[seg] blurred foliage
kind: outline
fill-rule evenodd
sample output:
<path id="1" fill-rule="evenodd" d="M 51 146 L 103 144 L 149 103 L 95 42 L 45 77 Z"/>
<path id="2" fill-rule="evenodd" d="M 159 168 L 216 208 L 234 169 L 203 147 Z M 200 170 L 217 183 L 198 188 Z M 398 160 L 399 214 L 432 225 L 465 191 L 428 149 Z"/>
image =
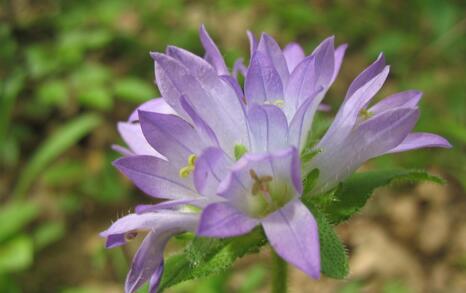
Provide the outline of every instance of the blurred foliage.
<path id="1" fill-rule="evenodd" d="M 326 36 L 334 34 L 338 43 L 347 42 L 350 46 L 339 78 L 329 93 L 327 102 L 337 109 L 346 88 L 354 77 L 383 50 L 393 71 L 383 94 L 414 88 L 422 90 L 424 94 L 418 130 L 435 132 L 447 137 L 454 146 L 453 150 L 426 150 L 379 158 L 369 163 L 376 167 L 399 167 L 434 168 L 447 175 L 448 182 L 466 189 L 466 93 L 464 89 L 466 48 L 464 6 L 462 1 L 413 0 L 319 1 L 297 0 L 219 1 L 158 0 L 126 1 L 120 0 L 84 1 L 59 1 L 5 0 L 0 5 L 0 179 L 0 292 L 108 292 L 111 285 L 120 288 L 127 269 L 126 252 L 105 253 L 97 233 L 117 217 L 115 210 L 126 213 L 129 207 L 146 199 L 121 177 L 109 164 L 118 155 L 110 150 L 110 145 L 119 141 L 115 128 L 116 121 L 125 119 L 136 105 L 159 94 L 153 84 L 153 65 L 148 51 L 162 51 L 167 44 L 172 44 L 203 54 L 197 35 L 198 26 L 203 22 L 217 41 L 229 64 L 240 55 L 247 58 L 248 46 L 244 31 L 250 29 L 257 33 L 267 31 L 282 44 L 297 40 L 309 51 Z M 218 292 L 229 278 L 228 272 L 195 284 L 180 285 L 176 292 Z M 240 292 L 252 292 L 263 282 L 264 274 L 262 267 L 251 267 Z M 387 285 L 386 292 L 392 292 L 402 285 L 395 283 Z M 355 283 L 346 287 L 347 293 L 357 287 Z M 88 282 L 100 279 L 98 284 Z"/>

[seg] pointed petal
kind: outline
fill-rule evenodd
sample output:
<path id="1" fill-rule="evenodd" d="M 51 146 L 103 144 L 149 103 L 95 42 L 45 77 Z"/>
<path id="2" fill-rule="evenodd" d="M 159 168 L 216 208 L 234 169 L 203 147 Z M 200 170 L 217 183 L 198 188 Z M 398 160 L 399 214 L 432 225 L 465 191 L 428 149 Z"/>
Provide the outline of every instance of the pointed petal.
<path id="1" fill-rule="evenodd" d="M 124 141 L 128 146 L 133 154 L 140 155 L 149 155 L 154 156 L 160 158 L 165 158 L 161 154 L 154 149 L 147 141 L 143 134 L 141 127 L 139 123 L 134 123 L 119 122 L 117 126 L 119 132 L 121 136 Z"/>
<path id="2" fill-rule="evenodd" d="M 138 112 L 139 110 L 143 111 L 154 112 L 165 114 L 172 114 L 176 115 L 176 113 L 174 109 L 162 98 L 156 98 L 148 101 L 142 104 L 137 108 L 133 111 L 128 120 L 130 122 L 134 122 L 139 120 Z"/>
<path id="3" fill-rule="evenodd" d="M 288 144 L 296 146 L 300 151 L 304 148 L 307 140 L 307 137 L 312 126 L 313 119 L 316 112 L 319 108 L 318 100 L 314 98 L 324 90 L 322 86 L 304 102 L 299 108 L 294 115 L 290 123 L 288 142 Z"/>
<path id="4" fill-rule="evenodd" d="M 374 157 L 379 156 L 394 148 L 402 142 L 415 125 L 419 115 L 419 110 L 411 108 L 397 108 L 395 109 L 386 111 L 365 121 L 349 134 L 347 138 L 340 143 L 321 145 L 322 152 L 316 155 L 311 162 L 312 168 L 318 168 L 320 172 L 317 184 L 315 190 L 322 191 L 327 190 L 335 186 L 337 183 L 342 181 L 366 161 Z"/>
<path id="5" fill-rule="evenodd" d="M 340 70 L 343 60 L 347 47 L 348 47 L 347 44 L 342 44 L 344 45 L 340 45 L 335 51 L 335 57 L 334 70 L 332 78 L 330 84 L 333 84 Z"/>
<path id="6" fill-rule="evenodd" d="M 157 293 L 158 287 L 160 283 L 164 270 L 164 263 L 162 260 L 162 264 L 158 266 L 158 267 L 155 271 L 151 277 L 149 281 L 149 293 Z"/>
<path id="7" fill-rule="evenodd" d="M 208 206 L 203 210 L 196 235 L 207 237 L 229 237 L 238 236 L 250 232 L 259 223 L 257 219 L 250 218 L 235 208 L 226 203 L 215 203 Z"/>
<path id="8" fill-rule="evenodd" d="M 225 76 L 220 76 L 223 80 L 227 82 L 234 90 L 238 98 L 242 100 L 244 96 L 243 91 L 237 79 L 236 80 L 237 72 L 237 64 L 235 61 L 235 67 L 233 71 L 233 76 L 229 76 L 223 75 Z M 246 70 L 241 62 L 240 66 L 241 66 Z M 244 108 L 244 103 L 242 103 L 241 104 Z M 241 74 L 245 75 L 245 73 L 243 73 Z M 236 61 L 241 61 L 239 60 L 238 60 Z"/>
<path id="9" fill-rule="evenodd" d="M 383 85 L 389 73 L 389 68 L 387 65 L 382 71 L 358 89 L 348 98 L 344 102 L 340 108 L 332 124 L 320 142 L 318 148 L 322 145 L 339 144 L 351 131 L 355 126 L 360 112 L 370 101 Z"/>
<path id="10" fill-rule="evenodd" d="M 174 200 L 168 200 L 157 204 L 139 205 L 135 207 L 135 214 L 141 214 L 153 212 L 157 212 L 163 210 L 177 210 L 181 207 L 185 205 L 191 205 L 202 208 L 208 204 L 207 198 L 203 197 L 198 198 L 193 198 Z"/>
<path id="11" fill-rule="evenodd" d="M 291 119 L 296 111 L 302 103 L 319 89 L 323 87 L 323 91 L 318 95 L 316 97 L 320 103 L 331 84 L 331 80 L 334 72 L 335 62 L 334 38 L 330 37 L 325 40 L 317 47 L 312 55 L 304 59 L 301 63 L 297 65 L 290 77 L 285 93 L 285 111 L 289 119 Z"/>
<path id="12" fill-rule="evenodd" d="M 315 279 L 319 279 L 320 275 L 320 250 L 317 224 L 313 216 L 307 208 L 297 198 L 282 208 L 273 213 L 261 222 L 269 242 L 278 255 L 304 272 L 309 276 Z"/>
<path id="13" fill-rule="evenodd" d="M 185 50 L 169 46 L 168 50 L 172 56 L 176 56 L 176 60 L 163 54 L 151 53 L 156 63 L 156 70 L 161 78 L 167 79 L 172 86 L 171 88 L 160 88 L 161 92 L 164 97 L 171 95 L 171 99 L 176 101 L 180 111 L 185 112 L 180 105 L 180 98 L 184 94 L 194 109 L 207 123 L 216 134 L 220 144 L 225 149 L 236 143 L 240 143 L 244 144 L 247 137 L 247 130 L 244 122 L 245 116 L 242 104 L 231 85 L 220 78 L 208 63 L 201 58 Z M 178 60 L 183 60 L 182 64 Z"/>
<path id="14" fill-rule="evenodd" d="M 267 34 L 263 33 L 259 42 L 257 49 L 257 51 L 262 53 L 267 56 L 275 68 L 279 75 L 283 85 L 286 85 L 288 81 L 289 73 L 286 61 L 281 49 L 277 42 L 273 38 Z"/>
<path id="15" fill-rule="evenodd" d="M 239 72 L 244 77 L 245 77 L 247 73 L 247 68 L 244 64 L 243 62 L 243 58 L 239 58 L 234 62 L 232 75 L 237 81 L 238 77 Z"/>
<path id="16" fill-rule="evenodd" d="M 168 241 L 172 235 L 170 234 L 158 234 L 150 232 L 143 241 L 133 259 L 131 267 L 125 282 L 125 293 L 133 293 L 151 278 L 154 274 L 161 275 L 160 272 L 163 272 L 163 252 Z"/>
<path id="17" fill-rule="evenodd" d="M 368 110 L 370 113 L 377 114 L 387 110 L 399 107 L 412 108 L 416 107 L 422 96 L 421 92 L 414 90 L 411 90 L 403 92 L 397 93 L 383 99 L 373 106 Z"/>
<path id="18" fill-rule="evenodd" d="M 250 57 L 251 59 L 254 54 L 254 53 L 257 49 L 257 40 L 255 36 L 252 32 L 248 30 L 247 32 L 247 36 L 249 41 L 250 47 Z"/>
<path id="19" fill-rule="evenodd" d="M 430 133 L 410 133 L 399 145 L 387 152 L 388 153 L 395 153 L 407 151 L 422 148 L 429 148 L 433 147 L 444 148 L 451 148 L 452 146 L 446 139 L 438 135 Z"/>
<path id="20" fill-rule="evenodd" d="M 316 92 L 316 64 L 315 57 L 316 56 L 312 55 L 307 57 L 301 62 L 296 66 L 289 79 L 285 92 L 285 106 L 284 110 L 290 120 L 302 102 L 306 99 L 310 97 L 312 93 Z"/>
<path id="21" fill-rule="evenodd" d="M 386 66 L 385 63 L 385 58 L 383 54 L 380 54 L 375 62 L 373 63 L 368 67 L 360 74 L 354 80 L 349 87 L 347 93 L 345 97 L 345 100 L 351 97 L 358 89 L 362 87 L 377 76 L 378 75 L 384 70 Z"/>
<path id="22" fill-rule="evenodd" d="M 127 148 L 123 147 L 119 145 L 112 145 L 111 148 L 113 150 L 124 156 L 130 156 L 134 155 L 134 152 L 133 152 Z M 163 157 L 162 155 L 161 157 Z"/>
<path id="23" fill-rule="evenodd" d="M 209 197 L 215 197 L 219 183 L 227 176 L 229 169 L 234 162 L 220 149 L 211 147 L 204 150 L 196 161 L 196 165 L 193 177 L 195 186 L 199 193 Z"/>
<path id="24" fill-rule="evenodd" d="M 241 158 L 230 170 L 229 174 L 223 179 L 218 188 L 217 194 L 229 200 L 233 206 L 249 215 L 254 214 L 254 209 L 257 208 L 257 195 L 253 193 L 253 187 L 255 182 L 252 177 L 251 170 L 259 177 L 263 177 L 268 176 L 272 177 L 268 185 L 271 195 L 274 190 L 281 191 L 285 190 L 288 194 L 282 196 L 298 196 L 302 193 L 301 171 L 299 157 L 296 148 L 292 147 L 287 149 L 269 153 L 248 153 Z"/>
<path id="25" fill-rule="evenodd" d="M 215 146 L 219 145 L 217 138 L 215 134 L 208 124 L 202 119 L 189 102 L 184 95 L 181 98 L 181 104 L 183 108 L 188 114 L 192 120 L 195 126 L 200 139 L 204 142 L 205 145 Z"/>
<path id="26" fill-rule="evenodd" d="M 105 247 L 108 249 L 120 246 L 126 244 L 126 242 L 127 242 L 125 233 L 121 233 L 123 234 L 117 234 L 109 235 L 106 240 Z"/>
<path id="27" fill-rule="evenodd" d="M 193 231 L 197 225 L 199 218 L 199 214 L 189 213 L 185 213 L 174 211 L 164 210 L 157 213 L 147 213 L 139 215 L 137 214 L 130 214 L 119 219 L 106 230 L 100 233 L 100 236 L 106 238 L 117 235 L 122 235 L 142 231 L 153 231 L 157 232 L 168 231 L 178 231 L 177 233 L 184 231 Z"/>
<path id="28" fill-rule="evenodd" d="M 293 72 L 294 68 L 305 58 L 305 54 L 303 49 L 299 44 L 295 43 L 289 43 L 283 50 L 283 54 L 287 64 L 288 69 L 290 73 Z"/>
<path id="29" fill-rule="evenodd" d="M 256 104 L 251 106 L 248 112 L 248 122 L 250 133 L 250 138 L 251 144 L 250 148 L 252 152 L 262 152 L 273 151 L 285 148 L 288 144 L 287 137 L 288 139 L 288 125 L 287 120 L 283 112 L 278 107 L 271 105 L 266 105 L 260 106 Z"/>
<path id="30" fill-rule="evenodd" d="M 183 118 L 189 118 L 184 112 L 180 104 L 180 97 L 184 92 L 195 91 L 188 88 L 189 87 L 194 87 L 193 82 L 183 87 L 174 77 L 176 75 L 189 75 L 188 69 L 177 60 L 163 54 L 150 52 L 155 64 L 155 82 L 163 98 L 170 107 Z"/>
<path id="31" fill-rule="evenodd" d="M 199 154 L 204 146 L 204 143 L 191 125 L 178 116 L 141 111 L 139 115 L 142 131 L 149 144 L 155 149 L 168 159 L 170 163 L 178 169 L 186 166 L 188 158 L 191 154 Z"/>
<path id="32" fill-rule="evenodd" d="M 332 36 L 324 40 L 319 45 L 312 54 L 315 58 L 316 77 L 314 77 L 316 86 L 324 86 L 324 88 L 328 88 L 332 79 L 335 69 L 335 60 L 334 37 Z"/>
<path id="33" fill-rule="evenodd" d="M 199 196 L 192 185 L 192 178 L 183 178 L 179 176 L 179 170 L 175 168 L 167 161 L 151 156 L 134 156 L 130 157 L 125 157 L 114 161 L 113 165 L 128 177 L 140 189 L 147 194 L 156 198 L 179 199 L 194 198 Z"/>
<path id="34" fill-rule="evenodd" d="M 150 280 L 151 290 L 156 286 L 163 271 L 163 253 L 168 240 L 173 236 L 182 232 L 193 231 L 196 227 L 199 219 L 199 215 L 193 214 L 166 211 L 158 213 L 151 213 L 140 215 L 128 215 L 139 219 L 139 226 L 138 230 L 146 230 L 150 231 L 145 238 L 133 259 L 131 268 L 126 278 L 125 289 L 126 292 L 135 292 L 141 285 Z M 112 227 L 118 225 L 117 222 Z"/>
<path id="35" fill-rule="evenodd" d="M 247 99 L 248 103 L 256 103 L 261 104 L 267 101 L 282 100 L 284 96 L 283 85 L 279 74 L 267 56 L 257 50 L 251 59 L 251 63 L 247 73 L 244 86 L 246 99 Z"/>
<path id="36" fill-rule="evenodd" d="M 216 45 L 209 35 L 204 25 L 201 25 L 199 31 L 201 42 L 206 52 L 206 59 L 216 70 L 218 75 L 229 75 L 229 72 L 225 63 L 224 59 Z"/>
<path id="37" fill-rule="evenodd" d="M 406 138 L 406 137 L 415 125 L 419 117 L 419 110 L 414 108 L 397 108 L 377 115 L 365 121 L 355 130 L 354 135 L 350 143 L 361 144 L 364 149 L 364 153 L 367 158 L 371 158 L 383 154 L 387 149 L 391 149 L 393 145 L 397 145 Z"/>

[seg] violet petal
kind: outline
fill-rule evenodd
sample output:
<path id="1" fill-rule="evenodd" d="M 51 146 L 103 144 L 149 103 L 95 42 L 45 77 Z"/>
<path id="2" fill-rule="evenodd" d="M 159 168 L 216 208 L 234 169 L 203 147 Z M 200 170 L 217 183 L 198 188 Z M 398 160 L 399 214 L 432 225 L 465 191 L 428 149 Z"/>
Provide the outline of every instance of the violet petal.
<path id="1" fill-rule="evenodd" d="M 132 156 L 121 158 L 113 162 L 114 166 L 118 169 L 134 182 L 136 186 L 149 195 L 157 198 L 174 199 L 192 198 L 199 197 L 193 186 L 191 178 L 184 178 L 179 176 L 179 171 L 166 161 L 152 156 Z"/>
<path id="2" fill-rule="evenodd" d="M 320 275 L 320 248 L 317 223 L 309 210 L 301 203 L 299 199 L 295 199 L 282 208 L 273 213 L 262 221 L 263 228 L 270 244 L 278 255 L 304 272 L 309 276 L 315 279 L 319 279 Z"/>
<path id="3" fill-rule="evenodd" d="M 203 210 L 199 224 L 198 229 L 196 234 L 205 237 L 229 237 L 238 236 L 249 232 L 259 223 L 258 220 L 249 217 L 227 203 L 212 203 Z"/>

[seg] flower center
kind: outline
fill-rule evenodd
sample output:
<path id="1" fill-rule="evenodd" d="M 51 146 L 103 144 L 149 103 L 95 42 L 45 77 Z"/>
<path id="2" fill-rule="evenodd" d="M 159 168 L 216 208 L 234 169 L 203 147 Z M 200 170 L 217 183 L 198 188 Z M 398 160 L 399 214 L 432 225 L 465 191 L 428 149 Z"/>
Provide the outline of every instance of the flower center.
<path id="1" fill-rule="evenodd" d="M 285 182 L 269 175 L 265 175 L 259 176 L 252 168 L 249 172 L 253 182 L 250 195 L 247 200 L 247 209 L 248 214 L 254 217 L 261 218 L 279 209 L 292 199 L 294 195 L 291 187 Z"/>

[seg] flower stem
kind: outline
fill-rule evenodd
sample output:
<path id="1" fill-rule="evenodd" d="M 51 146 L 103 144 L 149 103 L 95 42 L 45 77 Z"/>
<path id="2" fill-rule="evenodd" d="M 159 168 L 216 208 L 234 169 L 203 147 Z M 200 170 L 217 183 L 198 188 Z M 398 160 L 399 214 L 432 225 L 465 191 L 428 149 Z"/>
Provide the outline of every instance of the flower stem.
<path id="1" fill-rule="evenodd" d="M 286 262 L 278 255 L 274 252 L 271 253 L 273 253 L 272 258 L 272 293 L 286 293 L 287 291 L 287 262 Z"/>

